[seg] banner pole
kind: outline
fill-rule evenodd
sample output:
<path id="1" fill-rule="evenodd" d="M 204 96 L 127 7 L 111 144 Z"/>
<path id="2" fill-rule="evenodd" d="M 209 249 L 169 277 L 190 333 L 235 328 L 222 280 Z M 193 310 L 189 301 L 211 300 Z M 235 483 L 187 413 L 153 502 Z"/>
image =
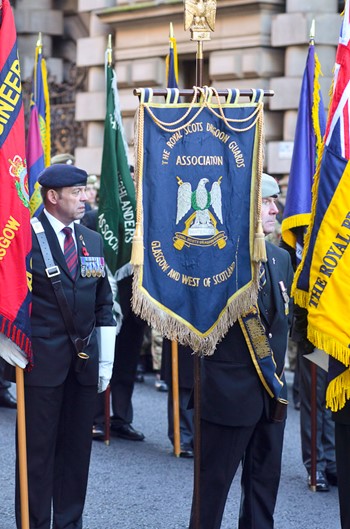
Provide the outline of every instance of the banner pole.
<path id="1" fill-rule="evenodd" d="M 108 447 L 110 443 L 110 394 L 111 390 L 110 388 L 110 384 L 108 384 L 108 385 L 105 392 L 104 409 L 105 413 L 105 423 L 104 438 L 104 442 Z"/>
<path id="2" fill-rule="evenodd" d="M 315 493 L 317 489 L 316 486 L 317 454 L 317 387 L 317 365 L 311 361 L 311 400 L 310 398 L 311 406 L 311 411 L 310 409 L 311 417 L 311 457 L 310 480 L 310 490 Z"/>
<path id="3" fill-rule="evenodd" d="M 179 457 L 181 452 L 180 439 L 180 424 L 179 401 L 179 384 L 178 361 L 178 343 L 172 339 L 171 346 L 171 351 L 172 373 L 172 387 L 171 387 L 173 403 L 173 408 L 174 448 L 174 456 Z"/>
<path id="4" fill-rule="evenodd" d="M 200 404 L 201 400 L 200 383 L 200 357 L 196 353 L 194 356 L 194 487 L 193 491 L 194 521 L 194 529 L 200 529 L 200 461 L 201 439 L 200 416 Z"/>
<path id="5" fill-rule="evenodd" d="M 193 501 L 194 529 L 200 529 L 200 467 L 201 445 L 201 432 L 200 419 L 201 397 L 200 358 L 200 354 L 195 354 L 194 357 L 194 478 Z M 199 40 L 197 43 L 196 66 L 196 86 L 202 87 L 203 81 L 203 41 Z"/>
<path id="6" fill-rule="evenodd" d="M 19 482 L 20 486 L 20 498 L 21 520 L 21 529 L 29 529 L 29 512 L 28 489 L 27 461 L 26 440 L 25 404 L 24 395 L 24 378 L 23 371 L 20 367 L 16 366 L 16 381 L 17 403 L 17 431 L 18 453 Z"/>

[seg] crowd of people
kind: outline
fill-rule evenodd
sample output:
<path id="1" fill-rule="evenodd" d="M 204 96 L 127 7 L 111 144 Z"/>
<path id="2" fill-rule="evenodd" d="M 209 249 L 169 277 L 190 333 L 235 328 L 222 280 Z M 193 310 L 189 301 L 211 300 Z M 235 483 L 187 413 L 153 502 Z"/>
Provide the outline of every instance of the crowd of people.
<path id="1" fill-rule="evenodd" d="M 168 435 L 170 443 L 174 444 L 172 363 L 170 342 L 149 327 L 131 311 L 132 269 L 130 265 L 114 281 L 103 271 L 103 243 L 97 229 L 97 178 L 74 166 L 74 159 L 61 157 L 41 173 L 39 179 L 45 208 L 39 217 L 39 229 L 33 229 L 33 281 L 32 340 L 36 367 L 25 372 L 25 389 L 27 438 L 30 529 L 50 529 L 52 519 L 55 529 L 81 529 L 92 442 L 105 436 L 105 390 L 110 384 L 111 402 L 110 430 L 112 435 L 132 441 L 143 441 L 146 435 L 134 428 L 132 399 L 135 381 L 141 381 L 142 347 L 145 337 L 150 331 L 156 389 L 168 392 Z M 218 345 L 214 355 L 201 359 L 201 397 L 200 419 L 201 437 L 199 474 L 200 508 L 198 513 L 194 494 L 189 529 L 196 529 L 198 514 L 200 529 L 220 529 L 227 496 L 238 467 L 242 465 L 242 493 L 238 529 L 274 529 L 273 519 L 279 484 L 287 404 L 287 390 L 284 371 L 286 347 L 290 330 L 298 346 L 296 375 L 300 405 L 302 458 L 310 485 L 311 438 L 310 429 L 310 365 L 304 356 L 312 347 L 305 335 L 306 316 L 296 308 L 293 321 L 293 303 L 290 297 L 293 269 L 290 253 L 266 241 L 267 261 L 261 265 L 258 303 L 235 323 Z M 346 494 L 348 477 L 346 464 L 340 471 L 336 468 L 334 425 L 324 403 L 326 374 L 317 372 L 317 491 L 325 492 L 341 478 L 340 497 L 342 529 L 350 528 Z M 193 358 L 189 348 L 179 346 L 179 392 L 181 457 L 194 457 Z M 273 232 L 278 211 L 276 200 L 280 191 L 275 179 L 263 172 L 261 215 L 265 236 Z M 14 381 L 10 366 L 26 366 L 26 359 L 17 350 L 0 362 L 0 407 L 16 408 L 16 401 L 9 390 L 10 384 L 5 378 Z M 337 457 L 347 461 L 349 421 L 338 416 L 335 431 L 338 436 Z M 117 327 L 112 292 L 118 289 L 122 323 Z M 52 266 L 59 267 L 59 286 L 53 284 L 45 271 Z M 16 506 L 17 528 L 22 527 L 17 467 Z M 94 272 L 88 275 L 83 270 L 86 255 Z M 255 330 L 256 342 L 247 332 L 248 320 Z"/>

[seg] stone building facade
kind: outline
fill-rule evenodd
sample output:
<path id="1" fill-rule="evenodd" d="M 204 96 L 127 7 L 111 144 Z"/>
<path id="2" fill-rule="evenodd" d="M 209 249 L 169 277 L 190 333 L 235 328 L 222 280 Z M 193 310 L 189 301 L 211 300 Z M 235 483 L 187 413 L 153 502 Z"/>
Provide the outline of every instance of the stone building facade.
<path id="1" fill-rule="evenodd" d="M 190 33 L 184 31 L 184 9 L 182 0 L 150 0 L 146 2 L 133 0 L 15 0 L 15 12 L 23 77 L 31 76 L 37 31 L 43 32 L 44 50 L 51 78 L 60 84 L 67 76 L 70 64 L 75 63 L 79 71 L 84 73 L 84 82 L 77 88 L 75 96 L 75 119 L 84 129 L 84 143 L 75 147 L 76 163 L 91 173 L 100 174 L 105 106 L 104 57 L 108 34 L 112 34 L 114 61 L 117 75 L 123 120 L 132 159 L 133 155 L 133 118 L 139 101 L 132 91 L 138 87 L 165 87 L 165 58 L 168 51 L 169 22 L 173 23 L 179 58 L 179 87 L 189 88 L 195 84 L 195 69 L 196 43 L 190 40 Z M 316 48 L 321 64 L 323 75 L 321 82 L 324 99 L 327 106 L 341 21 L 340 13 L 345 2 L 334 0 L 217 0 L 216 25 L 210 41 L 204 43 L 204 83 L 220 88 L 232 87 L 273 89 L 275 96 L 265 99 L 265 169 L 285 183 L 289 172 L 301 83 L 307 54 L 311 21 L 315 18 L 316 32 Z"/>

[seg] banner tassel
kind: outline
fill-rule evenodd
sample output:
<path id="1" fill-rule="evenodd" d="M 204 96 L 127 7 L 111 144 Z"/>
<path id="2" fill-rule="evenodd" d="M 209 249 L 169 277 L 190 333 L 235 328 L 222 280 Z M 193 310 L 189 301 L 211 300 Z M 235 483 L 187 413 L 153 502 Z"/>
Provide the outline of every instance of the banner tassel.
<path id="1" fill-rule="evenodd" d="M 261 220 L 259 220 L 257 226 L 257 232 L 255 233 L 254 240 L 254 244 L 253 255 L 252 257 L 255 262 L 257 262 L 261 261 L 266 262 L 267 258 L 266 253 L 265 236 L 262 228 L 262 224 Z"/>
<path id="2" fill-rule="evenodd" d="M 131 257 L 130 263 L 135 266 L 139 266 L 143 265 L 144 260 L 143 251 L 144 250 L 143 245 L 143 239 L 141 223 L 136 221 L 136 226 L 134 235 L 133 240 L 132 248 Z"/>

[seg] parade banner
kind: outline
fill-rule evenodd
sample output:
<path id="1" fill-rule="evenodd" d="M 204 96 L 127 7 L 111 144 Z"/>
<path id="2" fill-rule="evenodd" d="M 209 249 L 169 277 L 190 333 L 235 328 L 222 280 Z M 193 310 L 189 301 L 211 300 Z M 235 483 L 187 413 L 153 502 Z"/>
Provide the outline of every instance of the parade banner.
<path id="1" fill-rule="evenodd" d="M 43 205 L 40 190 L 40 186 L 37 181 L 40 172 L 51 163 L 50 103 L 47 76 L 46 62 L 42 54 L 42 50 L 41 33 L 36 47 L 32 89 L 30 107 L 30 115 L 26 151 L 28 164 L 30 205 L 31 216 L 38 216 L 43 209 Z"/>
<path id="2" fill-rule="evenodd" d="M 319 77 L 321 73 L 321 67 L 316 53 L 313 42 L 309 47 L 307 59 L 303 77 L 298 109 L 298 114 L 294 140 L 294 145 L 282 224 L 282 239 L 295 250 L 297 265 L 301 260 L 306 229 L 310 222 L 311 213 L 313 180 L 317 165 L 322 152 L 322 140 L 325 130 L 326 117 L 320 88 Z"/>
<path id="3" fill-rule="evenodd" d="M 25 134 L 19 59 L 18 57 L 16 32 L 13 14 L 8 0 L 3 0 L 0 19 L 0 183 L 1 187 L 0 204 L 0 348 L 10 351 L 15 347 L 25 353 L 31 365 L 32 353 L 30 335 L 31 272 L 30 264 L 31 250 L 31 235 L 29 205 L 28 181 L 25 154 Z"/>
<path id="4" fill-rule="evenodd" d="M 329 382 L 326 398 L 327 405 L 334 411 L 340 409 L 350 397 L 350 330 L 348 314 L 350 291 L 349 275 L 350 263 L 349 245 L 350 241 L 350 210 L 349 189 L 350 167 L 350 110 L 350 15 L 349 2 L 346 2 L 336 59 L 332 96 L 327 121 L 322 158 L 315 175 L 315 180 L 312 213 L 310 227 L 305 239 L 305 249 L 301 264 L 296 273 L 296 287 L 301 302 L 306 299 L 305 307 L 308 311 L 308 338 L 316 347 L 330 354 L 329 371 Z"/>
<path id="5" fill-rule="evenodd" d="M 137 122 L 137 224 L 132 257 L 135 268 L 134 279 L 133 310 L 168 338 L 190 346 L 196 353 L 212 354 L 216 345 L 239 316 L 256 302 L 258 290 L 258 260 L 265 257 L 265 245 L 260 221 L 262 153 L 263 90 L 255 91 L 251 102 L 239 103 L 239 92 L 231 89 L 225 103 L 220 103 L 214 89 L 205 88 L 201 101 L 197 102 L 197 88 L 192 103 L 169 104 L 153 103 L 150 89 L 142 90 Z M 173 89 L 168 89 L 168 101 L 172 101 Z"/>
<path id="6" fill-rule="evenodd" d="M 111 64 L 106 63 L 106 84 L 107 88 L 106 111 L 100 185 L 98 213 L 98 230 L 101 234 L 104 242 L 104 253 L 107 265 L 113 275 L 124 265 L 130 261 L 132 242 L 136 224 L 135 213 L 136 206 L 134 185 L 131 176 L 123 133 L 121 114 L 119 104 L 116 75 Z"/>

